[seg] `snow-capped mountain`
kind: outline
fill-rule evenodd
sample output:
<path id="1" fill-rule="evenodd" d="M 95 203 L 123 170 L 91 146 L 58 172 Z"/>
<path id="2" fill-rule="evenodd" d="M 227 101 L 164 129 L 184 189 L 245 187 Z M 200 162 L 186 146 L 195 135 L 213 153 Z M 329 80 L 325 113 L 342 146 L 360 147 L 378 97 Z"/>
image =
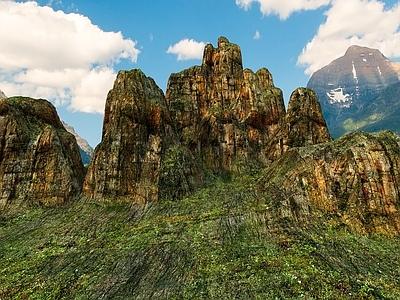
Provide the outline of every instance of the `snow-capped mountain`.
<path id="1" fill-rule="evenodd" d="M 306 87 L 314 89 L 320 101 L 325 118 L 332 135 L 337 138 L 343 132 L 337 128 L 342 127 L 343 122 L 350 118 L 379 94 L 384 89 L 390 85 L 400 81 L 400 63 L 391 61 L 378 50 L 359 46 L 350 46 L 346 52 L 345 55 L 333 61 L 328 65 L 315 72 L 311 77 Z"/>

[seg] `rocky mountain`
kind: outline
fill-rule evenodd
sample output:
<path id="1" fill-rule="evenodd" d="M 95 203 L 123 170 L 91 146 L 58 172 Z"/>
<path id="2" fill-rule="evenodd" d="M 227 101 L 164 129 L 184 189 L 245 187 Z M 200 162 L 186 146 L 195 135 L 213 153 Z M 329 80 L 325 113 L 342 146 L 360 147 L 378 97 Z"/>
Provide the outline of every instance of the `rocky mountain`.
<path id="1" fill-rule="evenodd" d="M 178 197 L 181 189 L 190 191 L 196 179 L 196 168 L 192 157 L 189 152 L 177 145 L 174 134 L 172 124 L 163 91 L 155 84 L 154 80 L 148 77 L 140 70 L 120 71 L 113 87 L 107 97 L 103 126 L 102 140 L 96 148 L 89 167 L 84 187 L 85 195 L 92 198 L 115 198 L 128 197 L 130 201 L 137 201 L 141 203 L 157 200 L 160 194 L 167 192 L 161 186 L 172 186 L 181 185 L 176 189 L 171 190 L 171 198 Z"/>
<path id="2" fill-rule="evenodd" d="M 0 89 L 0 100 L 7 98 L 7 97 Z"/>
<path id="3" fill-rule="evenodd" d="M 108 95 L 105 112 L 102 141 L 95 151 L 84 187 L 85 194 L 89 197 L 120 197 L 129 196 L 130 202 L 134 197 L 140 202 L 146 202 L 164 198 L 181 198 L 187 193 L 202 185 L 207 173 L 224 176 L 229 176 L 246 168 L 267 166 L 289 148 L 310 145 L 331 140 L 315 94 L 309 89 L 299 88 L 291 96 L 288 112 L 286 113 L 281 90 L 273 86 L 272 76 L 265 67 L 255 73 L 249 69 L 243 70 L 240 47 L 221 36 L 216 49 L 210 44 L 205 47 L 202 65 L 193 67 L 170 76 L 165 97 L 152 79 L 147 77 L 139 70 L 121 71 L 118 75 L 113 88 Z"/>
<path id="4" fill-rule="evenodd" d="M 11 205 L 22 204 L 39 204 L 50 205 L 64 203 L 77 197 L 81 191 L 84 177 L 84 170 L 80 158 L 75 138 L 65 130 L 53 105 L 45 100 L 39 100 L 23 97 L 12 97 L 0 100 L 0 209 L 3 210 Z"/>
<path id="5" fill-rule="evenodd" d="M 48 101 L 19 97 L 0 100 L 0 295 L 1 299 L 320 299 L 400 299 L 400 258 L 398 251 L 400 244 L 400 136 L 390 131 L 373 134 L 358 131 L 332 141 L 314 90 L 298 87 L 292 94 L 286 111 L 280 90 L 274 86 L 271 73 L 265 67 L 255 72 L 243 68 L 240 47 L 221 37 L 216 48 L 210 44 L 205 47 L 202 64 L 170 75 L 166 94 L 140 70 L 120 71 L 107 97 L 103 125 L 102 141 L 96 148 L 85 178 L 75 138 L 65 130 L 53 106 Z"/>
<path id="6" fill-rule="evenodd" d="M 323 113 L 329 128 L 333 136 L 336 137 L 345 133 L 342 126 L 345 121 L 361 110 L 367 105 L 386 87 L 399 81 L 400 71 L 400 63 L 391 61 L 378 50 L 353 45 L 349 48 L 343 56 L 333 61 L 328 65 L 317 71 L 310 77 L 307 87 L 313 89 L 316 93 L 320 101 Z"/>
<path id="7" fill-rule="evenodd" d="M 67 131 L 75 136 L 79 149 L 80 154 L 84 165 L 88 165 L 89 164 L 94 151 L 94 149 L 90 146 L 88 142 L 76 133 L 73 127 L 62 121 L 64 127 Z"/>

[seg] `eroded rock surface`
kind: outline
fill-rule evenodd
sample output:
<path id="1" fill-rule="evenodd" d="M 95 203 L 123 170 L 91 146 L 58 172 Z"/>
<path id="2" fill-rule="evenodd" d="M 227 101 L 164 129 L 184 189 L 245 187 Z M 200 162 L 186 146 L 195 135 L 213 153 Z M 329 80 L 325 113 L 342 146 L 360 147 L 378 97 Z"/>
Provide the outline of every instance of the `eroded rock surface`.
<path id="1" fill-rule="evenodd" d="M 75 138 L 65 130 L 53 105 L 45 100 L 22 97 L 12 97 L 0 101 L 0 209 L 4 209 L 13 204 L 41 204 L 48 205 L 61 204 L 74 198 L 81 192 L 82 185 L 84 178 L 84 171 Z"/>
<path id="2" fill-rule="evenodd" d="M 286 218 L 297 221 L 304 221 L 312 217 L 323 217 L 334 226 L 342 224 L 363 233 L 375 233 L 398 234 L 400 230 L 400 195 L 399 191 L 400 179 L 400 137 L 390 132 L 383 132 L 377 135 L 360 132 L 355 132 L 333 142 L 310 147 L 291 149 L 269 168 L 259 182 L 259 189 L 268 197 L 272 197 L 277 201 L 272 213 L 282 218 Z"/>
<path id="3" fill-rule="evenodd" d="M 165 159 L 167 163 L 171 163 L 175 155 L 186 157 L 188 154 L 184 151 L 179 152 L 179 147 L 175 143 L 175 139 L 170 117 L 164 95 L 162 91 L 151 78 L 145 76 L 143 72 L 138 70 L 120 71 L 115 81 L 113 89 L 109 92 L 106 103 L 103 127 L 102 141 L 96 148 L 91 161 L 84 186 L 84 193 L 91 198 L 107 198 L 128 197 L 135 201 L 142 202 L 158 200 L 160 193 L 166 192 L 158 190 L 160 185 L 168 185 L 168 175 L 174 180 L 174 185 L 186 182 L 189 187 L 192 181 L 188 173 L 194 172 L 195 168 L 190 167 L 183 170 L 176 165 L 177 170 L 171 170 L 162 165 Z M 175 190 L 173 195 L 179 198 L 180 192 Z M 190 156 L 185 160 L 190 164 Z M 180 175 L 187 178 L 179 180 Z M 169 173 L 174 172 L 175 177 Z"/>
<path id="4" fill-rule="evenodd" d="M 303 147 L 331 141 L 332 139 L 329 132 L 321 110 L 320 104 L 314 91 L 310 89 L 302 88 L 297 88 L 292 94 L 290 98 L 286 120 L 288 127 L 288 140 L 287 144 L 289 148 L 296 147 Z"/>
<path id="5" fill-rule="evenodd" d="M 254 162 L 265 164 L 285 151 L 284 141 L 285 137 L 284 130 L 285 111 L 284 102 L 281 90 L 275 87 L 270 72 L 264 67 L 255 73 L 248 69 L 243 70 L 240 46 L 229 42 L 226 38 L 220 37 L 216 49 L 210 43 L 205 47 L 203 61 L 201 66 L 196 66 L 170 76 L 167 89 L 166 96 L 172 118 L 181 142 L 192 151 L 194 155 L 202 160 L 206 168 L 216 173 L 227 172 L 235 170 L 242 165 Z"/>
<path id="6" fill-rule="evenodd" d="M 88 172 L 84 186 L 85 195 L 92 198 L 118 198 L 125 197 L 138 202 L 154 201 L 162 198 L 179 199 L 202 184 L 207 174 L 228 175 L 255 167 L 259 168 L 267 166 L 282 155 L 291 146 L 301 146 L 330 141 L 329 133 L 321 129 L 324 125 L 317 99 L 309 90 L 301 89 L 297 96 L 292 98 L 293 106 L 292 113 L 287 116 L 281 90 L 274 86 L 272 76 L 267 69 L 262 68 L 255 73 L 248 69 L 243 70 L 241 48 L 221 36 L 216 49 L 210 44 L 205 47 L 202 65 L 192 67 L 170 76 L 165 97 L 153 79 L 147 77 L 139 70 L 121 71 L 118 75 L 113 88 L 107 98 L 104 120 L 102 141 L 95 151 Z M 295 109 L 299 109 L 301 120 L 296 119 Z M 290 140 L 292 144 L 288 145 L 288 138 L 291 131 Z"/>

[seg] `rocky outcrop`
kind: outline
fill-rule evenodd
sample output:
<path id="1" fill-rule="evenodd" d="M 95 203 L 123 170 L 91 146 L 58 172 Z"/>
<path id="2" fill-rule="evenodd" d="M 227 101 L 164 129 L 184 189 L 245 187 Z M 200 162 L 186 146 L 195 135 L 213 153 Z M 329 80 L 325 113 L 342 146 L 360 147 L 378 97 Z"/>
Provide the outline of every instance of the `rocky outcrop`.
<path id="1" fill-rule="evenodd" d="M 305 89 L 298 89 L 292 100 L 290 114 L 286 115 L 282 92 L 274 86 L 272 76 L 264 67 L 255 73 L 248 69 L 243 70 L 240 47 L 221 36 L 216 49 L 210 44 L 205 47 L 202 65 L 192 67 L 170 76 L 165 97 L 152 79 L 147 77 L 139 70 L 121 71 L 118 75 L 113 88 L 107 98 L 104 120 L 102 141 L 96 148 L 89 168 L 84 186 L 85 195 L 92 198 L 121 198 L 126 197 L 131 201 L 145 202 L 157 200 L 161 198 L 179 199 L 200 185 L 207 174 L 227 175 L 247 169 L 265 167 L 282 155 L 289 147 L 296 147 L 330 141 L 330 137 L 323 120 L 318 102 L 313 93 Z"/>
<path id="2" fill-rule="evenodd" d="M 313 145 L 330 141 L 331 137 L 321 111 L 320 103 L 319 102 L 314 91 L 310 89 L 302 88 L 298 88 L 291 95 L 288 107 L 288 111 L 286 117 L 286 122 L 289 128 L 288 131 L 288 139 L 287 144 L 289 148 L 296 147 L 301 147 Z"/>
<path id="3" fill-rule="evenodd" d="M 387 131 L 376 135 L 360 132 L 355 132 L 333 142 L 315 146 L 291 149 L 286 153 L 268 169 L 259 181 L 259 191 L 276 202 L 272 209 L 272 214 L 283 219 L 305 222 L 311 218 L 324 217 L 325 222 L 330 222 L 332 226 L 348 225 L 349 228 L 364 233 L 375 233 L 396 234 L 400 233 L 400 170 L 400 137 L 393 133 Z"/>
<path id="4" fill-rule="evenodd" d="M 138 70 L 120 71 L 115 81 L 113 89 L 109 92 L 106 103 L 103 127 L 102 141 L 96 148 L 89 167 L 84 187 L 85 195 L 92 198 L 119 198 L 128 197 L 130 201 L 144 202 L 158 200 L 160 195 L 165 196 L 166 189 L 160 190 L 160 186 L 180 186 L 171 192 L 171 198 L 180 197 L 181 190 L 186 188 L 190 190 L 193 181 L 191 175 L 197 170 L 192 165 L 191 156 L 183 149 L 176 145 L 171 120 L 163 92 L 151 78 L 145 76 L 143 72 Z"/>
<path id="5" fill-rule="evenodd" d="M 94 149 L 90 146 L 88 142 L 79 135 L 71 125 L 69 125 L 63 121 L 62 122 L 64 127 L 67 131 L 75 136 L 78 146 L 82 161 L 84 165 L 88 165 L 90 162 Z"/>
<path id="6" fill-rule="evenodd" d="M 12 97 L 0 101 L 0 209 L 4 209 L 13 204 L 38 204 L 51 205 L 65 203 L 80 194 L 84 177 L 84 169 L 81 162 L 75 138 L 65 130 L 53 105 L 45 100 L 39 100 L 22 97 Z"/>
<path id="7" fill-rule="evenodd" d="M 342 127 L 344 121 L 350 118 L 364 107 L 386 87 L 399 81 L 400 71 L 400 64 L 389 60 L 379 50 L 353 45 L 346 52 L 343 56 L 333 61 L 328 65 L 315 72 L 310 79 L 307 86 L 315 91 L 321 103 L 323 113 L 329 128 L 333 136 L 337 137 L 345 133 Z"/>
<path id="8" fill-rule="evenodd" d="M 239 46 L 230 42 L 222 36 L 218 41 L 218 49 L 209 44 L 205 47 L 203 61 L 201 66 L 196 66 L 170 76 L 167 88 L 166 97 L 173 121 L 181 142 L 185 146 L 189 148 L 196 157 L 202 160 L 206 168 L 216 173 L 230 172 L 243 165 L 247 165 L 251 162 L 266 164 L 277 157 L 285 151 L 284 141 L 285 135 L 284 129 L 285 110 L 282 92 L 274 86 L 270 72 L 264 68 L 259 70 L 255 73 L 248 69 L 243 71 L 241 51 Z"/>

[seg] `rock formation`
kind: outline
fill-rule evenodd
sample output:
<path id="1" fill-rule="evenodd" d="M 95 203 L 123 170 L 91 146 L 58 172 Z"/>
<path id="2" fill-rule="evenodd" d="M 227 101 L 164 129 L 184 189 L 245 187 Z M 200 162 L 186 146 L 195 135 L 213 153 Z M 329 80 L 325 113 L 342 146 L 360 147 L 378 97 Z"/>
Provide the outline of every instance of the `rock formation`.
<path id="1" fill-rule="evenodd" d="M 222 36 L 218 41 L 218 49 L 209 44 L 205 47 L 202 65 L 193 67 L 176 74 L 170 76 L 167 88 L 166 96 L 173 121 L 182 144 L 190 148 L 194 155 L 202 160 L 207 169 L 217 173 L 229 172 L 239 165 L 257 161 L 265 164 L 285 151 L 284 136 L 285 107 L 281 90 L 274 87 L 272 77 L 268 70 L 264 68 L 254 73 L 250 69 L 243 70 L 241 52 L 239 46 L 231 43 Z"/>
<path id="2" fill-rule="evenodd" d="M 186 187 L 190 189 L 192 184 L 191 173 L 196 171 L 191 165 L 192 161 L 190 156 L 176 145 L 173 131 L 171 125 L 171 120 L 163 92 L 150 77 L 146 77 L 140 69 L 130 71 L 120 71 L 115 81 L 113 89 L 109 92 L 106 103 L 103 127 L 102 141 L 96 148 L 89 168 L 84 186 L 84 193 L 91 198 L 118 198 L 127 197 L 132 201 L 143 202 L 157 200 L 166 190 L 160 191 L 159 186 L 169 186 L 168 178 L 171 174 L 171 187 L 180 184 L 180 189 Z M 176 189 L 171 197 L 179 197 L 179 189 Z M 181 167 L 175 164 L 175 160 L 180 160 Z M 169 163 L 174 165 L 169 169 Z"/>
<path id="3" fill-rule="evenodd" d="M 12 97 L 0 101 L 0 209 L 5 209 L 12 203 L 29 204 L 42 204 L 47 205 L 60 204 L 70 200 L 80 194 L 84 178 L 84 169 L 81 162 L 75 138 L 65 130 L 53 105 L 45 100 L 39 100 L 22 97 Z"/>
<path id="4" fill-rule="evenodd" d="M 301 222 L 313 217 L 323 216 L 334 226 L 347 225 L 355 230 L 365 233 L 377 233 L 396 234 L 400 233 L 400 189 L 400 137 L 393 133 L 387 131 L 376 135 L 360 132 L 356 132 L 343 137 L 336 141 L 315 146 L 291 149 L 286 153 L 267 170 L 259 182 L 259 190 L 279 202 L 274 208 L 273 215 Z"/>
<path id="5" fill-rule="evenodd" d="M 302 147 L 327 142 L 331 140 L 331 138 L 325 121 L 323 117 L 319 102 L 313 90 L 302 88 L 298 88 L 291 95 L 288 107 L 288 111 L 286 117 L 286 121 L 288 125 L 288 139 L 287 144 L 289 148 L 296 147 Z"/>
<path id="6" fill-rule="evenodd" d="M 382 90 L 386 87 L 399 81 L 400 71 L 400 63 L 391 61 L 378 50 L 353 45 L 346 51 L 345 55 L 333 61 L 328 65 L 317 71 L 311 77 L 306 87 L 314 89 L 321 103 L 322 110 L 329 129 L 334 137 L 338 137 L 344 133 L 341 127 L 346 119 L 350 118 L 372 100 Z"/>
<path id="7" fill-rule="evenodd" d="M 207 173 L 226 175 L 253 167 L 265 167 L 278 158 L 291 146 L 299 147 L 331 140 L 322 117 L 319 104 L 313 93 L 305 89 L 298 89 L 291 100 L 293 108 L 287 116 L 281 90 L 275 87 L 270 72 L 264 67 L 255 73 L 248 69 L 243 70 L 240 47 L 221 36 L 216 49 L 210 44 L 205 47 L 202 65 L 193 67 L 170 76 L 165 97 L 152 79 L 147 77 L 139 70 L 121 71 L 118 75 L 113 88 L 107 98 L 101 143 L 96 149 L 88 171 L 84 187 L 85 195 L 92 198 L 110 197 L 114 198 L 126 197 L 141 202 L 152 201 L 162 198 L 178 199 L 199 186 Z"/>

